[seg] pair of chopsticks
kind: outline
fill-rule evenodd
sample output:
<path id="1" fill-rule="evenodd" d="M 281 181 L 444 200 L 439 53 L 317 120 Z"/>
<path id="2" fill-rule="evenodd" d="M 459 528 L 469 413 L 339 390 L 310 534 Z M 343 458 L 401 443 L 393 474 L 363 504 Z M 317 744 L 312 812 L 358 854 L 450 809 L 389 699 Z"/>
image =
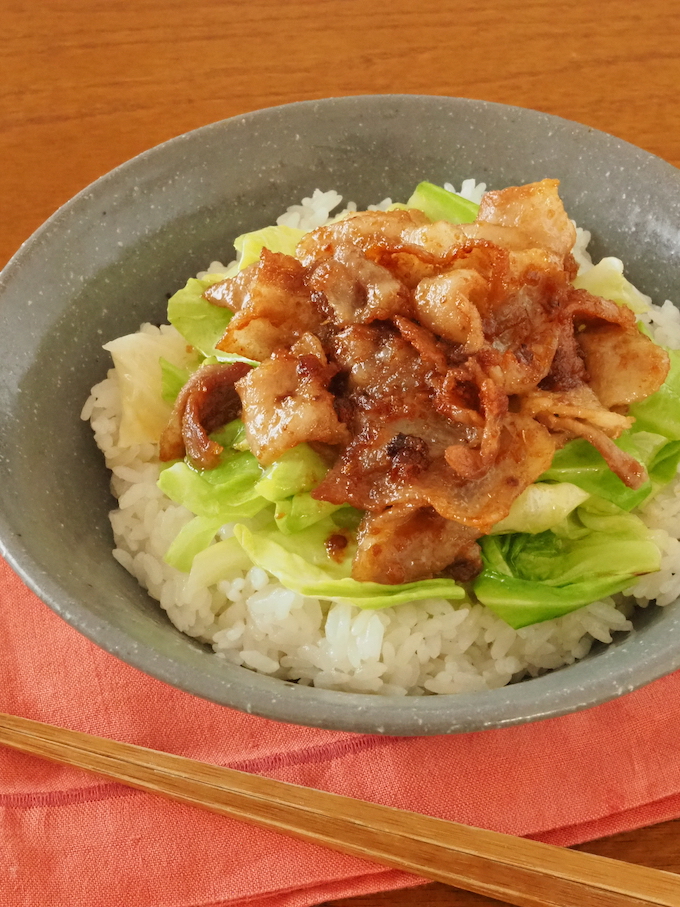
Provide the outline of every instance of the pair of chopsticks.
<path id="1" fill-rule="evenodd" d="M 274 780 L 0 713 L 0 743 L 21 751 L 87 770 L 125 784 L 368 860 L 523 907 L 642 907 L 646 905 L 680 907 L 680 876 L 669 873 L 366 802 Z"/>

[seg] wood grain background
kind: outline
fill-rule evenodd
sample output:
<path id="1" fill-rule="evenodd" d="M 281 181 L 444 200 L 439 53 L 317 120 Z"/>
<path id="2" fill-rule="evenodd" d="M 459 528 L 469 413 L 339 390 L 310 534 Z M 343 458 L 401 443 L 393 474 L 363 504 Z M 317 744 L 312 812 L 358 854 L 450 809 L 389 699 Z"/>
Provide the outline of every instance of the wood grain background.
<path id="1" fill-rule="evenodd" d="M 381 93 L 437 94 L 475 98 L 529 107 L 575 120 L 616 135 L 680 166 L 679 90 L 680 80 L 680 8 L 660 0 L 580 2 L 478 0 L 369 3 L 365 0 L 193 0 L 33 0 L 3 0 L 0 49 L 0 265 L 59 206 L 101 174 L 159 142 L 207 123 L 266 106 L 330 96 Z M 589 844 L 584 849 L 680 872 L 680 823 L 674 822 Z M 480 907 L 493 902 L 436 885 L 334 903 L 334 907 L 413 907 L 417 905 Z"/>

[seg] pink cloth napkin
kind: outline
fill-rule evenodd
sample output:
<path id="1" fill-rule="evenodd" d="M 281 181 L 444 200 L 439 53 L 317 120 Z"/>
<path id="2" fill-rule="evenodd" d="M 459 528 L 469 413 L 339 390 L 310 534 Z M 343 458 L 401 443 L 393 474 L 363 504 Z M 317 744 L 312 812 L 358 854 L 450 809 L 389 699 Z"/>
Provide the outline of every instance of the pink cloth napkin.
<path id="1" fill-rule="evenodd" d="M 387 738 L 308 729 L 252 717 L 198 699 L 150 678 L 95 647 L 44 606 L 4 564 L 0 562 L 0 710 L 289 781 L 467 823 L 566 845 L 680 816 L 680 672 L 615 701 L 575 715 L 502 730 L 435 738 Z M 75 907 L 219 907 L 305 907 L 329 899 L 418 884 L 415 878 L 129 789 L 96 776 L 0 748 L 0 907 L 41 907 L 50 903 Z"/>

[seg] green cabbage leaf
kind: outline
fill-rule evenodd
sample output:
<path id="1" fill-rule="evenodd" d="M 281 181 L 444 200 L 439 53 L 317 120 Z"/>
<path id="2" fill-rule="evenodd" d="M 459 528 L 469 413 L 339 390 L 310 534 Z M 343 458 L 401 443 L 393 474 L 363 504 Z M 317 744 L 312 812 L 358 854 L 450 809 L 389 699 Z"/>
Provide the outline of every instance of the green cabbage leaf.
<path id="1" fill-rule="evenodd" d="M 301 443 L 286 452 L 272 464 L 265 468 L 256 488 L 257 493 L 272 502 L 282 501 L 298 493 L 310 491 L 321 482 L 328 470 L 328 466 L 319 455 L 306 443 Z"/>
<path id="2" fill-rule="evenodd" d="M 611 470 L 602 456 L 589 442 L 583 439 L 575 439 L 556 452 L 550 468 L 540 477 L 540 481 L 568 482 L 592 494 L 599 496 L 628 511 L 638 506 L 652 494 L 655 486 L 666 484 L 675 474 L 680 458 L 680 444 L 676 441 L 670 441 L 666 436 L 644 431 L 627 431 L 615 442 L 620 448 L 633 456 L 647 468 L 649 479 L 639 489 L 631 489 Z"/>
<path id="3" fill-rule="evenodd" d="M 479 209 L 479 205 L 441 187 L 425 181 L 420 183 L 406 203 L 406 207 L 418 209 L 427 215 L 431 221 L 446 221 L 457 224 L 474 222 Z"/>
<path id="4" fill-rule="evenodd" d="M 337 505 L 314 499 L 309 491 L 304 491 L 276 502 L 275 519 L 278 530 L 284 534 L 291 535 L 309 527 L 342 509 L 344 505 Z"/>
<path id="5" fill-rule="evenodd" d="M 240 235 L 234 242 L 235 249 L 241 254 L 238 261 L 238 270 L 242 270 L 249 265 L 259 260 L 263 247 L 273 252 L 278 252 L 293 256 L 298 243 L 305 234 L 302 230 L 284 225 L 268 226 L 268 227 Z"/>
<path id="6" fill-rule="evenodd" d="M 168 404 L 173 405 L 182 388 L 186 383 L 193 372 L 193 369 L 183 368 L 171 362 L 164 357 L 160 357 L 159 361 L 161 372 L 161 395 L 163 400 Z"/>
<path id="7" fill-rule="evenodd" d="M 512 532 L 521 532 L 535 534 L 549 530 L 561 522 L 577 507 L 590 497 L 588 492 L 569 482 L 559 482 L 553 483 L 543 482 L 529 485 L 513 503 L 508 516 L 493 527 L 492 534 L 504 534 Z"/>
<path id="8" fill-rule="evenodd" d="M 670 362 L 670 369 L 665 381 L 659 390 L 644 400 L 632 404 L 629 409 L 629 414 L 635 418 L 634 431 L 646 431 L 660 434 L 671 440 L 680 441 L 680 350 L 667 350 Z"/>
<path id="9" fill-rule="evenodd" d="M 213 469 L 201 470 L 194 467 L 187 460 L 177 461 L 161 471 L 158 486 L 172 501 L 185 507 L 197 516 L 216 518 L 225 516 L 224 522 L 237 518 L 253 515 L 269 503 L 255 491 L 262 469 L 253 455 L 246 451 L 225 450 L 221 457 L 221 463 Z"/>
<path id="10" fill-rule="evenodd" d="M 485 536 L 481 541 L 484 569 L 472 586 L 479 600 L 516 629 L 566 614 L 600 598 L 623 590 L 633 585 L 636 576 L 659 570 L 661 554 L 648 529 L 638 517 L 605 500 L 591 497 L 552 530 L 536 534 L 521 533 Z"/>

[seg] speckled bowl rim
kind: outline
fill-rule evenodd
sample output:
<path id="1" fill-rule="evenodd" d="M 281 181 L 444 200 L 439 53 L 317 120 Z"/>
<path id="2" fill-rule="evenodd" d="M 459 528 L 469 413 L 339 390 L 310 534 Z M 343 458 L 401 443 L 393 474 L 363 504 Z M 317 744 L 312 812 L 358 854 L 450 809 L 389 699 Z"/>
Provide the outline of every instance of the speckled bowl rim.
<path id="1" fill-rule="evenodd" d="M 191 658 L 182 664 L 134 641 L 130 635 L 92 615 L 85 602 L 65 600 L 62 588 L 42 572 L 23 541 L 17 537 L 4 513 L 0 512 L 0 552 L 24 581 L 52 610 L 101 648 L 146 673 L 180 689 L 213 702 L 261 716 L 307 726 L 376 734 L 407 735 L 445 734 L 497 728 L 554 717 L 595 706 L 646 685 L 680 667 L 680 617 L 646 628 L 650 643 L 643 662 L 626 651 L 635 640 L 635 630 L 621 643 L 567 668 L 569 683 L 565 685 L 565 668 L 525 682 L 485 692 L 425 697 L 387 697 L 331 691 L 298 685 L 244 670 L 221 678 L 196 671 L 197 662 Z M 220 121 L 178 136 L 141 154 L 101 177 L 62 206 L 26 241 L 0 274 L 0 293 L 5 282 L 14 278 L 33 249 L 57 237 L 62 223 L 86 210 L 99 189 L 113 182 L 133 179 L 137 168 L 172 145 L 191 141 L 200 134 L 234 128 L 255 121 L 264 122 L 267 117 L 282 111 L 307 109 L 312 116 L 320 116 L 327 105 L 345 106 L 349 112 L 361 109 L 367 113 L 388 99 L 405 107 L 435 102 L 539 118 L 558 129 L 564 126 L 582 132 L 585 142 L 593 129 L 538 112 L 480 101 L 415 95 L 365 95 L 303 102 L 258 111 Z M 613 148 L 625 146 L 648 160 L 654 156 L 609 136 Z M 654 157 L 663 168 L 674 169 Z"/>

